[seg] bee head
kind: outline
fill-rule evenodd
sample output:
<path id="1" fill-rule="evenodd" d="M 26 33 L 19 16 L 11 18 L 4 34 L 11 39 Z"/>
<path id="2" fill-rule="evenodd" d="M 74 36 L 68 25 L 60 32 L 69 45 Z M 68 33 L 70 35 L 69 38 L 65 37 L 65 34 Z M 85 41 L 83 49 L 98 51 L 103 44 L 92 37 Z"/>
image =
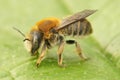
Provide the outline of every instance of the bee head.
<path id="1" fill-rule="evenodd" d="M 13 28 L 13 29 L 20 33 L 25 39 L 22 41 L 24 41 L 25 49 L 26 47 L 27 51 L 31 53 L 31 55 L 35 55 L 37 52 L 42 42 L 43 38 L 43 33 L 40 31 L 35 31 L 37 30 L 31 31 L 26 37 L 25 34 L 18 29 L 14 27 Z"/>
<path id="2" fill-rule="evenodd" d="M 26 47 L 27 51 L 31 53 L 31 55 L 35 55 L 37 52 L 40 46 L 43 39 L 43 33 L 42 32 L 34 31 L 32 32 L 31 32 L 29 36 L 25 36 L 27 37 L 22 41 L 24 41 L 25 49 Z"/>

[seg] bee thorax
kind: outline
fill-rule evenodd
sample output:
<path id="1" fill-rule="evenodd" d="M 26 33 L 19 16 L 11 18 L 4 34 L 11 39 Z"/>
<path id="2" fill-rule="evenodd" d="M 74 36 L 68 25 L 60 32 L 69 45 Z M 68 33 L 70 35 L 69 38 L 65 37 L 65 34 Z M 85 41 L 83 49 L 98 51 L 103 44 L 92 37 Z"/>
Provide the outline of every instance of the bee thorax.
<path id="1" fill-rule="evenodd" d="M 58 34 L 54 34 L 50 37 L 51 38 L 46 40 L 46 43 L 48 46 L 49 49 L 51 45 L 51 47 L 59 44 L 61 44 L 59 43 L 63 40 L 63 36 L 62 36 Z"/>

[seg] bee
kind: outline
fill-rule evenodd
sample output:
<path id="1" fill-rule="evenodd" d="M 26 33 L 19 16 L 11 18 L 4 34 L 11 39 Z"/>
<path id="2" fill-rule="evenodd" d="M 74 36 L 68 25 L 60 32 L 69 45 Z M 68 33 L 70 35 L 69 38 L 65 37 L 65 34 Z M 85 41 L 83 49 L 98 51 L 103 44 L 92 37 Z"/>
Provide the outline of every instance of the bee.
<path id="1" fill-rule="evenodd" d="M 38 67 L 43 59 L 44 59 L 46 52 L 46 50 L 51 48 L 56 45 L 58 45 L 58 51 L 57 49 L 58 59 L 58 64 L 59 66 L 63 66 L 62 59 L 63 61 L 62 56 L 63 50 L 66 43 L 69 44 L 75 44 L 76 49 L 77 53 L 82 60 L 86 60 L 87 58 L 84 56 L 80 47 L 80 44 L 75 40 L 66 40 L 65 41 L 64 36 L 84 36 L 88 35 L 92 33 L 92 28 L 90 22 L 85 18 L 87 17 L 97 11 L 95 10 L 83 10 L 83 11 L 73 14 L 73 15 L 66 18 L 60 21 L 60 19 L 56 18 L 52 17 L 54 18 L 46 18 L 42 20 L 41 20 L 34 25 L 31 29 L 29 33 L 26 35 L 23 34 L 19 29 L 15 28 L 13 28 L 23 35 L 24 39 L 24 44 L 28 52 L 30 52 L 32 56 L 38 55 L 38 58 L 36 62 L 36 66 Z M 41 48 L 41 51 L 39 55 L 39 52 L 39 48 Z"/>

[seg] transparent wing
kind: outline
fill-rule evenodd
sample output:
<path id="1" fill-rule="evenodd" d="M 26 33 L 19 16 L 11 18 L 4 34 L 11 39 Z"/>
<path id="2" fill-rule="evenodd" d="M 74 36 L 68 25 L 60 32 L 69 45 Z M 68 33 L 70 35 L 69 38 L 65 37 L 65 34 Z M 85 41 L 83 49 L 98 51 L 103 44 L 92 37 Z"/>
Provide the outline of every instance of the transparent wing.
<path id="1" fill-rule="evenodd" d="M 67 27 L 71 24 L 76 22 L 80 21 L 80 20 L 85 18 L 97 11 L 98 10 L 83 10 L 83 11 L 76 13 L 71 16 L 64 19 L 62 21 L 60 25 L 56 30 L 58 31 Z"/>

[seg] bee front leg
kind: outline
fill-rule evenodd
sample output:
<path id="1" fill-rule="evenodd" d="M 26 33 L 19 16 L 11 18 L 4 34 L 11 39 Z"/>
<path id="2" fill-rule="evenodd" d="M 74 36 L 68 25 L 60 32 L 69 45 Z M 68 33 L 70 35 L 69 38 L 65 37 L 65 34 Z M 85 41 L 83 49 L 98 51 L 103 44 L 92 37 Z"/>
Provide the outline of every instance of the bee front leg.
<path id="1" fill-rule="evenodd" d="M 38 58 L 36 64 L 37 68 L 39 66 L 41 62 L 44 58 L 47 48 L 46 44 L 44 44 L 42 48 L 41 53 Z"/>
<path id="2" fill-rule="evenodd" d="M 62 63 L 62 59 L 63 61 L 62 57 L 62 53 L 64 48 L 65 42 L 63 40 L 61 43 L 60 41 L 59 47 L 57 52 L 58 56 L 58 65 L 62 67 L 64 66 Z"/>

